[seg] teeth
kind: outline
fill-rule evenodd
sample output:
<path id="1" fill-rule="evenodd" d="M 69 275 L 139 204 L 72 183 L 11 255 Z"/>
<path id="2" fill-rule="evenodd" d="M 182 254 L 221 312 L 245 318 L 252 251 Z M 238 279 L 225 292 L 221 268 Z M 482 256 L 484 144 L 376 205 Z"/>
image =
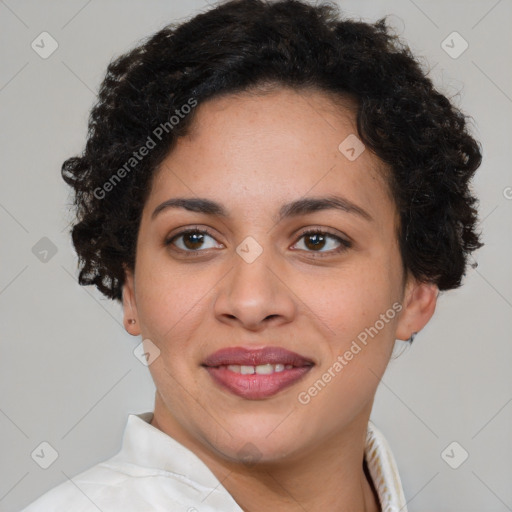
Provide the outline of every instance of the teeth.
<path id="1" fill-rule="evenodd" d="M 270 374 L 274 373 L 274 368 L 272 364 L 267 364 L 265 365 L 259 365 L 255 367 L 255 373 L 263 375 Z"/>
<path id="2" fill-rule="evenodd" d="M 223 366 L 221 367 L 226 368 L 230 371 L 244 375 L 250 375 L 254 374 L 265 375 L 271 374 L 277 372 L 281 372 L 286 369 L 288 370 L 293 368 L 293 365 L 273 364 L 266 364 L 262 365 L 253 366 L 245 365 L 231 365 Z"/>

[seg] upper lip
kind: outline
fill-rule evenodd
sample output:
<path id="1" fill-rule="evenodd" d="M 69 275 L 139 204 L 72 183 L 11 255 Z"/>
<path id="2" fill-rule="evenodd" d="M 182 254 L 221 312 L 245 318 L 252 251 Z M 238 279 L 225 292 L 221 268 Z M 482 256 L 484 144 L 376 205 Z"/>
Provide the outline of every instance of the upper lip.
<path id="1" fill-rule="evenodd" d="M 230 347 L 218 350 L 207 357 L 202 366 L 215 367 L 226 365 L 238 365 L 255 366 L 267 364 L 278 364 L 291 365 L 299 367 L 306 366 L 311 366 L 314 364 L 312 360 L 281 347 L 269 346 L 260 349 L 239 347 Z"/>

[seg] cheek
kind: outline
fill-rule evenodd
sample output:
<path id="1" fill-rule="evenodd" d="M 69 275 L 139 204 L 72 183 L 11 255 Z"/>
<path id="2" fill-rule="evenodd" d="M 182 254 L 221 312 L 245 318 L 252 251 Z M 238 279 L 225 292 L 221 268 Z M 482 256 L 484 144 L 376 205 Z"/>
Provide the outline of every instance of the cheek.
<path id="1" fill-rule="evenodd" d="M 367 260 L 362 263 L 325 276 L 314 282 L 309 280 L 303 286 L 304 301 L 329 329 L 333 336 L 340 334 L 342 338 L 346 339 L 347 335 L 354 335 L 362 329 L 374 324 L 377 319 L 390 308 L 396 296 L 396 285 L 394 277 L 387 272 L 382 270 L 384 268 L 375 261 Z"/>
<path id="2" fill-rule="evenodd" d="M 208 303 L 208 294 L 212 292 L 215 281 L 206 275 L 197 275 L 189 273 L 180 273 L 154 261 L 151 265 L 145 265 L 141 258 L 139 268 L 137 294 L 137 307 L 141 320 L 142 336 L 149 338 L 163 351 L 173 352 L 190 346 L 189 339 L 193 332 L 197 329 L 207 313 Z"/>
<path id="3" fill-rule="evenodd" d="M 332 295 L 331 300 L 325 307 L 329 307 L 331 324 L 336 326 L 335 334 L 330 333 L 329 340 L 318 372 L 304 386 L 297 400 L 302 404 L 309 403 L 314 404 L 310 410 L 312 415 L 318 414 L 327 424 L 336 423 L 336 418 L 353 418 L 369 403 L 375 394 L 379 381 L 387 367 L 394 343 L 394 334 L 399 302 L 391 303 L 386 292 L 379 294 L 378 290 L 359 287 L 354 289 L 345 289 L 346 293 L 338 296 L 338 301 L 334 302 L 337 294 Z M 325 411 L 330 411 L 326 419 Z"/>

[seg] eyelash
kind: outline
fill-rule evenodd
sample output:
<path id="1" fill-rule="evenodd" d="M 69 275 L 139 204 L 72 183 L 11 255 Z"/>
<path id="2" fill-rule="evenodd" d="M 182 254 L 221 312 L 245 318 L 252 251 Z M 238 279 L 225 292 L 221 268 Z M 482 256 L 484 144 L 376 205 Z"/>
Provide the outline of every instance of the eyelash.
<path id="1" fill-rule="evenodd" d="M 339 247 L 335 249 L 327 251 L 305 251 L 315 255 L 314 257 L 325 257 L 341 253 L 352 247 L 352 243 L 351 242 L 329 232 L 321 229 L 308 229 L 300 234 L 294 244 L 295 245 L 303 238 L 309 235 L 323 235 L 333 239 L 340 243 Z M 183 236 L 190 234 L 197 234 L 206 235 L 214 239 L 216 238 L 206 229 L 193 228 L 184 230 L 172 236 L 172 237 L 164 241 L 165 246 L 171 246 L 175 240 Z M 193 257 L 193 255 L 199 256 L 201 252 L 206 250 L 185 250 L 177 248 L 178 251 L 187 254 L 187 257 Z"/>

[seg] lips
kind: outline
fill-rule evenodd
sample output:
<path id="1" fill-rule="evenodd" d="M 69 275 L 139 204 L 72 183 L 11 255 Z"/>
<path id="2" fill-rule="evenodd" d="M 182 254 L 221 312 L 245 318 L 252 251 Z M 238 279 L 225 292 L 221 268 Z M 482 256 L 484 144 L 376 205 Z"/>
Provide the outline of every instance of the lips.
<path id="1" fill-rule="evenodd" d="M 313 361 L 298 354 L 279 347 L 267 347 L 260 349 L 248 349 L 241 347 L 232 347 L 217 351 L 209 356 L 202 365 L 207 371 L 214 383 L 240 397 L 251 400 L 259 400 L 271 397 L 302 379 L 311 369 L 314 365 Z"/>
<path id="2" fill-rule="evenodd" d="M 269 364 L 274 365 L 280 364 L 285 365 L 291 365 L 295 367 L 313 366 L 313 361 L 294 352 L 289 351 L 280 347 L 265 347 L 261 349 L 248 349 L 241 347 L 229 347 L 218 351 L 208 356 L 202 366 L 215 367 L 232 365 L 249 366 L 256 366 Z"/>

